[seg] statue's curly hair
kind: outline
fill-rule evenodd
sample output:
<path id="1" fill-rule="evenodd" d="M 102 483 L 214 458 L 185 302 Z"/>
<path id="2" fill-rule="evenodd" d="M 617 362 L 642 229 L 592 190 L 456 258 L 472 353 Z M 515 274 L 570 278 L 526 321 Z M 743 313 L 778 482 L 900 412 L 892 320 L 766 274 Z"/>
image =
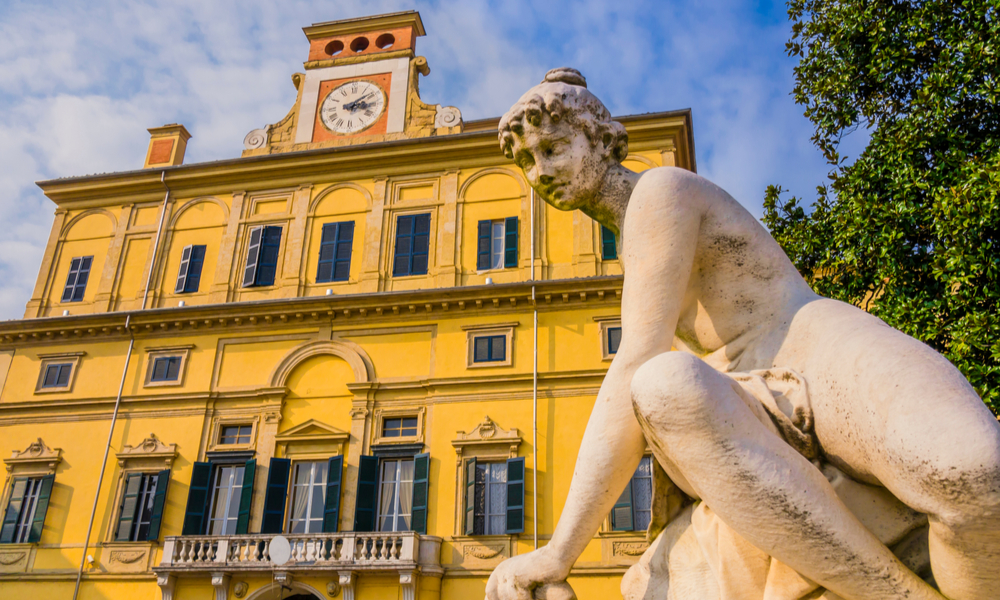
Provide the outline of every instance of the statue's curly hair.
<path id="1" fill-rule="evenodd" d="M 501 148 L 507 158 L 513 158 L 514 136 L 523 136 L 526 126 L 539 127 L 545 114 L 554 122 L 564 119 L 568 122 L 581 128 L 593 145 L 600 143 L 607 132 L 613 136 L 612 155 L 619 163 L 628 155 L 628 135 L 623 125 L 611 119 L 610 113 L 600 100 L 589 91 L 584 76 L 576 69 L 564 67 L 547 71 L 543 81 L 524 94 L 501 119 L 498 129 Z"/>

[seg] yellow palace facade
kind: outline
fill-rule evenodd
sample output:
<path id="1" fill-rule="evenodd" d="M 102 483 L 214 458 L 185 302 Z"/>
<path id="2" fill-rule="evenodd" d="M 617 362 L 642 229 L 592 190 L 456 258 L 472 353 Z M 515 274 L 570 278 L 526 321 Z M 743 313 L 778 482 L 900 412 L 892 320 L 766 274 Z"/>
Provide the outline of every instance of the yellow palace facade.
<path id="1" fill-rule="evenodd" d="M 180 124 L 154 128 L 142 170 L 40 182 L 55 207 L 53 226 L 25 319 L 0 323 L 0 452 L 6 467 L 0 504 L 0 599 L 261 599 L 428 600 L 482 598 L 488 574 L 500 561 L 546 543 L 560 514 L 591 405 L 620 339 L 619 311 L 622 277 L 613 235 L 582 214 L 560 212 L 534 200 L 522 175 L 498 150 L 495 119 L 465 122 L 457 108 L 422 103 L 416 81 L 430 71 L 414 44 L 425 33 L 418 13 L 410 12 L 306 26 L 309 54 L 302 73 L 294 74 L 297 102 L 283 120 L 248 134 L 241 158 L 185 166 L 182 160 L 190 135 Z M 657 475 L 647 460 L 569 578 L 583 600 L 616 597 L 621 573 L 642 554 Z M 620 118 L 630 134 L 629 167 L 638 171 L 665 164 L 694 169 L 690 113 L 680 111 Z"/>

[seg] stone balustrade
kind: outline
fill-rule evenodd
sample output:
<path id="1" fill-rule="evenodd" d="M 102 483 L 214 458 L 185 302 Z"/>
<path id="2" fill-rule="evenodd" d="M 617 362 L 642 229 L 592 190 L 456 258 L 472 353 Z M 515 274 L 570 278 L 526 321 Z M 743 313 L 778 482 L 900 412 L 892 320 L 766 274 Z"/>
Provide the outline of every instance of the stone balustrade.
<path id="1" fill-rule="evenodd" d="M 409 532 L 347 532 L 314 534 L 284 535 L 291 547 L 290 559 L 282 565 L 273 565 L 269 550 L 274 534 L 258 534 L 219 536 L 172 536 L 165 539 L 160 563 L 154 569 L 164 600 L 172 600 L 176 577 L 210 576 L 218 599 L 226 599 L 231 576 L 252 571 L 266 571 L 274 573 L 276 578 L 289 582 L 294 573 L 303 574 L 315 569 L 334 574 L 346 600 L 353 600 L 356 575 L 367 572 L 398 573 L 404 600 L 415 600 L 417 574 L 434 577 L 441 577 L 440 556 L 441 538 Z"/>
<path id="2" fill-rule="evenodd" d="M 421 535 L 410 532 L 360 533 L 359 532 L 286 535 L 291 547 L 291 558 L 280 568 L 287 570 L 318 565 L 326 567 L 349 567 L 355 570 L 397 569 L 417 566 Z M 224 536 L 178 536 L 165 538 L 161 561 L 156 570 L 236 570 L 272 568 L 268 547 L 274 535 L 266 534 Z"/>

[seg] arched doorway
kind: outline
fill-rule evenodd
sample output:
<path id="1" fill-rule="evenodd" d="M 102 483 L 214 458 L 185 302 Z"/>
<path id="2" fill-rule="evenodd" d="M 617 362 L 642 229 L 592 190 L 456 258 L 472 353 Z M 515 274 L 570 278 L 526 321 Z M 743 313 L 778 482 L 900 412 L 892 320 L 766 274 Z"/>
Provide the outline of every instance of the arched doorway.
<path id="1" fill-rule="evenodd" d="M 287 596 L 282 600 L 321 600 L 312 594 L 307 594 L 299 593 L 292 596 Z"/>

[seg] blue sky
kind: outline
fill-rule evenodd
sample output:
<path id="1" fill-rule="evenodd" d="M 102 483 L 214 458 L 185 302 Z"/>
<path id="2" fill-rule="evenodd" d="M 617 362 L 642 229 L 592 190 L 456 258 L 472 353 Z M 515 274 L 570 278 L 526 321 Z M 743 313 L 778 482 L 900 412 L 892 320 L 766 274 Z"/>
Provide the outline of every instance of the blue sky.
<path id="1" fill-rule="evenodd" d="M 718 183 L 759 217 L 765 186 L 773 182 L 810 199 L 816 186 L 825 182 L 829 168 L 809 141 L 811 127 L 791 98 L 794 61 L 784 54 L 790 28 L 784 4 L 727 0 L 697 2 L 669 0 L 494 1 L 284 0 L 280 2 L 181 0 L 55 2 L 7 0 L 0 4 L 0 218 L 5 225 L 0 241 L 0 318 L 20 318 L 33 287 L 55 209 L 33 183 L 37 180 L 140 168 L 148 143 L 147 127 L 181 122 L 193 133 L 185 163 L 239 157 L 245 133 L 281 119 L 296 99 L 290 75 L 301 70 L 308 46 L 300 28 L 311 23 L 402 10 L 419 9 L 428 34 L 417 42 L 418 53 L 427 57 L 432 73 L 420 82 L 424 101 L 458 106 L 467 120 L 499 116 L 550 68 L 571 65 L 584 73 L 592 90 L 618 115 L 692 108 L 698 172 Z"/>

